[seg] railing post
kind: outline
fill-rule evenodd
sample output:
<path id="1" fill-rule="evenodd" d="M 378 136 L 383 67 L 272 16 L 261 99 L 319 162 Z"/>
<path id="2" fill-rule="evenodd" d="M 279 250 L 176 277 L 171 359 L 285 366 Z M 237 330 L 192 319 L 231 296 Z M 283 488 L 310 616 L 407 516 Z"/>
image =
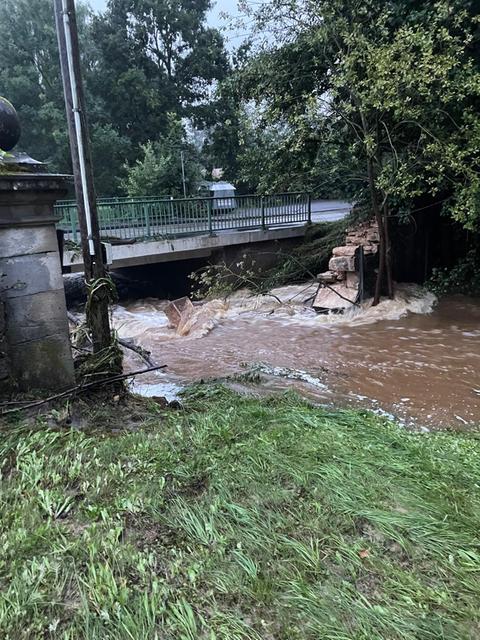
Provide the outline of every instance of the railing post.
<path id="1" fill-rule="evenodd" d="M 311 193 L 308 193 L 308 224 L 311 224 L 312 222 L 312 197 Z"/>
<path id="2" fill-rule="evenodd" d="M 150 238 L 151 233 L 150 220 L 150 215 L 149 208 L 148 204 L 145 204 L 144 207 L 145 222 L 146 232 L 146 236 Z"/>
<path id="3" fill-rule="evenodd" d="M 71 206 L 69 207 L 70 215 L 70 221 L 72 233 L 72 239 L 76 244 L 78 241 L 77 232 L 76 217 L 75 219 L 76 213 L 76 208 Z"/>
<path id="4" fill-rule="evenodd" d="M 209 236 L 213 236 L 212 212 L 213 208 L 213 198 L 209 198 L 208 201 L 208 226 Z"/>
<path id="5" fill-rule="evenodd" d="M 261 226 L 263 230 L 266 230 L 265 209 L 265 197 L 263 194 L 261 197 Z"/>

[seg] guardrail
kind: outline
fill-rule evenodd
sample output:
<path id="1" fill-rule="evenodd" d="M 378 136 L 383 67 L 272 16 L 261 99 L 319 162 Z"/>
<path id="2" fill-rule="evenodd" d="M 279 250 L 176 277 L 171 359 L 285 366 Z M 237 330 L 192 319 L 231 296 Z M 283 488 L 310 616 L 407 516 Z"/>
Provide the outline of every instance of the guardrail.
<path id="1" fill-rule="evenodd" d="M 215 197 L 209 198 L 171 199 L 153 197 L 131 198 L 102 198 L 97 200 L 97 205 L 101 234 L 103 239 L 132 240 L 151 240 L 201 234 L 212 234 L 234 230 L 263 229 L 291 224 L 307 223 L 311 221 L 311 196 L 306 193 L 286 193 L 263 196 L 251 195 L 228 198 Z M 59 201 L 55 209 L 62 217 L 57 226 L 65 232 L 65 238 L 79 242 L 79 228 L 77 208 L 75 201 Z"/>

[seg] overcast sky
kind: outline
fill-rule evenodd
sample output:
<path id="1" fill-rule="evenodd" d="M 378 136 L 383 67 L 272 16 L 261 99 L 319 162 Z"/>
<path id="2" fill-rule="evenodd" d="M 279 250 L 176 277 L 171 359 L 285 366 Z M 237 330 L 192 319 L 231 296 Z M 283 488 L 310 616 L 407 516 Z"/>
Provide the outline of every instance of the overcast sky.
<path id="1" fill-rule="evenodd" d="M 225 26 L 226 22 L 219 16 L 223 12 L 233 15 L 237 15 L 237 0 L 217 0 L 211 12 L 209 21 L 211 25 L 219 27 Z M 108 0 L 89 0 L 92 7 L 97 10 L 101 10 L 105 9 Z M 235 46 L 237 43 L 237 39 L 233 38 L 231 44 Z"/>

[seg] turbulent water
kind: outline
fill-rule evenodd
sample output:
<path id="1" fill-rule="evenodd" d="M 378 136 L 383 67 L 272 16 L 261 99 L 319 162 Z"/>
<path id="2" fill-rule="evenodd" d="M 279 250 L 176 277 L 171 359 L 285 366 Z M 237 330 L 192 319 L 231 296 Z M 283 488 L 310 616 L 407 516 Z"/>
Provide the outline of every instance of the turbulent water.
<path id="1" fill-rule="evenodd" d="M 386 300 L 374 308 L 368 302 L 341 315 L 318 315 L 303 302 L 316 292 L 315 285 L 282 288 L 274 291 L 274 296 L 251 296 L 247 291 L 239 292 L 226 301 L 216 300 L 199 305 L 180 333 L 170 326 L 164 311 L 167 301 L 148 299 L 117 307 L 114 313 L 115 325 L 121 337 L 131 338 L 151 351 L 154 360 L 168 365 L 167 373 L 153 374 L 137 382 L 136 390 L 147 395 L 165 395 L 170 398 L 185 383 L 202 379 L 235 376 L 250 371 L 259 372 L 263 383 L 256 388 L 257 392 L 294 387 L 314 401 L 366 407 L 393 415 L 405 423 L 427 428 L 446 427 L 465 427 L 480 423 L 480 301 L 459 296 L 437 301 L 434 295 L 414 285 L 399 286 L 395 301 Z M 127 367 L 138 367 L 138 363 L 129 357 Z"/>

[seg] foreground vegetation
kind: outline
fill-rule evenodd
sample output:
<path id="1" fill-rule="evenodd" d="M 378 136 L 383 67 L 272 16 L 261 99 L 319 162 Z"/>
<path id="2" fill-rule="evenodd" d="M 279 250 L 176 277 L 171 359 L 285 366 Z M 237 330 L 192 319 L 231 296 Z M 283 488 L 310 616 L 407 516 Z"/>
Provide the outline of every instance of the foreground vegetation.
<path id="1" fill-rule="evenodd" d="M 89 431 L 51 427 L 41 420 L 34 427 L 14 420 L 3 433 L 0 446 L 1 478 L 0 637 L 5 638 L 199 639 L 238 639 L 475 638 L 479 636 L 479 612 L 480 444 L 476 436 L 455 434 L 412 434 L 369 413 L 312 408 L 291 394 L 266 400 L 240 397 L 221 387 L 206 387 L 189 392 L 185 409 L 165 411 L 153 403 L 117 411 L 117 433 L 103 427 L 116 419 L 112 408 L 91 409 Z"/>

